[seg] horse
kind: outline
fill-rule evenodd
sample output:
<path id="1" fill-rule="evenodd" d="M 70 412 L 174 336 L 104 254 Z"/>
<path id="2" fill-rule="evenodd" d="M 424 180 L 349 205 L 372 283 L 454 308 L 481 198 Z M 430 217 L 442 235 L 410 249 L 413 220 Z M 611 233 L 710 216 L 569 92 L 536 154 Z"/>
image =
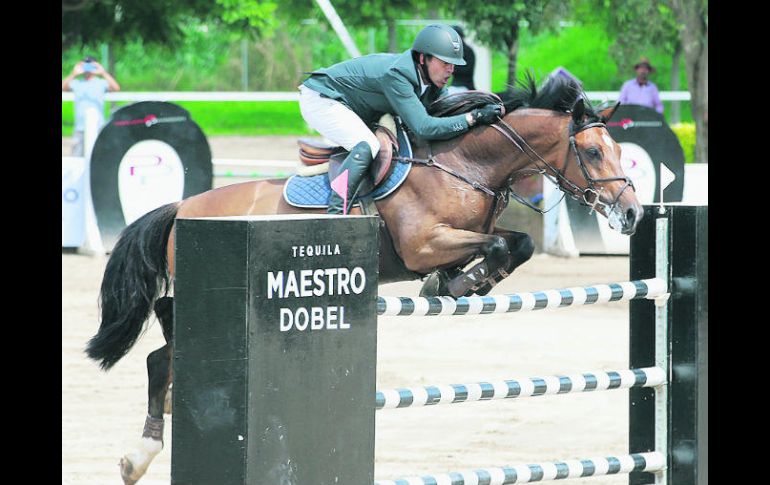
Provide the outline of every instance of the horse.
<path id="1" fill-rule="evenodd" d="M 484 294 L 531 257 L 535 247 L 529 234 L 496 228 L 494 224 L 511 196 L 519 200 L 510 187 L 519 176 L 539 173 L 553 180 L 563 192 L 607 217 L 612 227 L 625 234 L 633 234 L 643 212 L 630 179 L 624 175 L 620 163 L 620 147 L 611 137 L 605 125 L 618 105 L 600 110 L 591 106 L 577 83 L 555 76 L 538 90 L 531 76 L 504 101 L 505 114 L 492 125 L 475 127 L 463 135 L 444 141 L 435 141 L 415 147 L 411 169 L 402 186 L 375 203 L 382 225 L 380 282 L 386 282 L 428 277 L 422 293 L 426 295 L 452 295 Z M 174 225 L 177 218 L 279 214 L 325 211 L 299 209 L 283 201 L 284 178 L 244 182 L 218 188 L 154 209 L 124 228 L 107 262 L 100 291 L 101 320 L 98 332 L 88 343 L 85 353 L 107 371 L 130 350 L 144 330 L 153 309 L 160 323 L 166 344 L 148 355 L 148 412 L 140 446 L 120 459 L 120 468 L 124 484 L 136 484 L 163 446 L 163 413 L 170 413 L 170 386 L 172 382 L 173 296 L 169 296 L 174 276 Z M 442 97 L 433 111 L 450 112 L 457 104 Z M 481 261 L 468 269 L 463 269 L 481 257 Z M 361 214 L 357 207 L 350 214 Z"/>

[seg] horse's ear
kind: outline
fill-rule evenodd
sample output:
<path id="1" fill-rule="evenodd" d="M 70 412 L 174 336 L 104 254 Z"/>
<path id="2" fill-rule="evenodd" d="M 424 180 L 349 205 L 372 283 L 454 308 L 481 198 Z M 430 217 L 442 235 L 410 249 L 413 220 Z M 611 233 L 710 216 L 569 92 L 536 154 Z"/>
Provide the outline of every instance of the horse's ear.
<path id="1" fill-rule="evenodd" d="M 601 118 L 602 122 L 606 124 L 612 117 L 619 106 L 622 103 L 618 102 L 614 105 L 615 106 L 609 107 L 599 112 L 599 117 Z"/>
<path id="2" fill-rule="evenodd" d="M 572 110 L 572 116 L 574 124 L 581 124 L 585 115 L 585 106 L 583 98 L 579 97 L 573 105 Z"/>

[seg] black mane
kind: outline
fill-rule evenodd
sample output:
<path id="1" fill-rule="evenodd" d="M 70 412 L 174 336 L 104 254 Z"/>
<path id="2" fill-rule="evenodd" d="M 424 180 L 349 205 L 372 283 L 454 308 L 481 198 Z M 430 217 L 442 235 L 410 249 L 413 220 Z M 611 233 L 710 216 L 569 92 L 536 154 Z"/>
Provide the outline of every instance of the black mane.
<path id="1" fill-rule="evenodd" d="M 442 117 L 465 113 L 488 104 L 504 104 L 506 113 L 523 108 L 535 108 L 555 111 L 567 114 L 571 112 L 576 100 L 582 97 L 584 101 L 586 118 L 584 122 L 587 123 L 599 120 L 599 116 L 593 107 L 588 101 L 582 88 L 578 82 L 570 78 L 556 75 L 550 77 L 539 90 L 531 73 L 527 72 L 523 81 L 519 81 L 519 87 L 515 87 L 512 92 L 497 94 L 478 90 L 461 92 L 448 95 L 434 101 L 427 109 L 428 115 Z"/>
<path id="2" fill-rule="evenodd" d="M 588 101 L 582 88 L 579 83 L 572 79 L 558 75 L 550 76 L 544 85 L 539 90 L 531 73 L 527 72 L 524 80 L 519 82 L 519 87 L 514 88 L 513 93 L 507 92 L 501 95 L 507 112 L 523 108 L 533 108 L 551 110 L 564 113 L 570 113 L 575 102 L 579 97 L 583 97 L 589 122 L 599 118 L 592 105 Z"/>

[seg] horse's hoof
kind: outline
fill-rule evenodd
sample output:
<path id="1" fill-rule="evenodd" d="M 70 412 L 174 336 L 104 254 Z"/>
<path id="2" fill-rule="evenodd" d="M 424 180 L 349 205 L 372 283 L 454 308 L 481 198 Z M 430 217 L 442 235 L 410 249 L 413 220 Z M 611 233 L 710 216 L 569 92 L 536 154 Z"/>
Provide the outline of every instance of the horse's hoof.
<path id="1" fill-rule="evenodd" d="M 124 456 L 121 459 L 119 464 L 121 472 L 121 478 L 123 479 L 124 485 L 133 485 L 137 483 L 141 475 L 137 476 L 135 474 L 134 466 L 128 458 Z"/>
<path id="2" fill-rule="evenodd" d="M 422 287 L 419 294 L 420 297 L 432 297 L 449 295 L 446 287 L 447 277 L 446 272 L 442 270 L 436 270 L 429 274 Z"/>

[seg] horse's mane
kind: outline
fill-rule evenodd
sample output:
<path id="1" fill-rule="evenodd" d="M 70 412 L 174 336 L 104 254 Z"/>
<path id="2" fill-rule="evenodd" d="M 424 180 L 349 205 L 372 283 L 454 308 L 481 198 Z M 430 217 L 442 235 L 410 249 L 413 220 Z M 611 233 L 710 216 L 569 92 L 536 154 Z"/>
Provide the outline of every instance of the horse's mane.
<path id="1" fill-rule="evenodd" d="M 550 110 L 569 114 L 575 102 L 581 95 L 585 100 L 586 114 L 590 122 L 598 119 L 598 115 L 587 99 L 579 83 L 572 79 L 562 76 L 550 76 L 541 88 L 537 88 L 535 80 L 531 73 L 527 72 L 523 81 L 519 81 L 519 86 L 501 95 L 482 91 L 468 91 L 447 95 L 433 102 L 428 108 L 428 113 L 432 116 L 442 117 L 465 113 L 491 103 L 504 104 L 507 113 L 521 108 L 533 108 Z"/>
<path id="2" fill-rule="evenodd" d="M 565 113 L 570 113 L 575 102 L 581 96 L 585 102 L 586 114 L 589 120 L 598 119 L 598 115 L 588 100 L 580 84 L 573 79 L 558 75 L 551 75 L 538 90 L 533 74 L 526 72 L 524 80 L 518 82 L 519 86 L 508 92 L 501 94 L 507 112 L 525 108 L 545 109 Z"/>

